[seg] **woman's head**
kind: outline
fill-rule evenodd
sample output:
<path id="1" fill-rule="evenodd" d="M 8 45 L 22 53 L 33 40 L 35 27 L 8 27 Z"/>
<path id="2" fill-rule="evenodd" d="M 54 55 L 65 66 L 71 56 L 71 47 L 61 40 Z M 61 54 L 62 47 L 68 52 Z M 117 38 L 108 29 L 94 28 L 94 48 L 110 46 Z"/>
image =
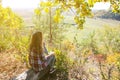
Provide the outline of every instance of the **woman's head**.
<path id="1" fill-rule="evenodd" d="M 32 35 L 30 45 L 30 51 L 34 50 L 38 53 L 40 53 L 38 54 L 42 53 L 42 49 L 43 39 L 42 32 L 36 32 Z"/>

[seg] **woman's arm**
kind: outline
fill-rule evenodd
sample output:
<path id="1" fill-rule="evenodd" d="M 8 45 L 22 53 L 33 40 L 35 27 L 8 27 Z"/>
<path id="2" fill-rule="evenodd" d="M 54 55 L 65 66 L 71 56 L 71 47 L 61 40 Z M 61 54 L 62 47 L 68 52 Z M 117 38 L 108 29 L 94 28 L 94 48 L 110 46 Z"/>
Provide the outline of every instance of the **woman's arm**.
<path id="1" fill-rule="evenodd" d="M 43 43 L 44 51 L 48 56 L 48 51 L 45 45 L 45 43 Z"/>

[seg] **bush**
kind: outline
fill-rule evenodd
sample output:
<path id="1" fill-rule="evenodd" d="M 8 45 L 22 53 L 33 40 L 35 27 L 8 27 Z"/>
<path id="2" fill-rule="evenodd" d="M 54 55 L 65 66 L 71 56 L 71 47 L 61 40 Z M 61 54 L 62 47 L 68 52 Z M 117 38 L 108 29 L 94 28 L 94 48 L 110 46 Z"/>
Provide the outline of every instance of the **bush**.
<path id="1" fill-rule="evenodd" d="M 55 49 L 57 50 L 53 50 L 55 51 L 56 63 L 56 67 L 57 69 L 66 71 L 68 68 L 69 66 L 70 68 L 71 62 L 69 58 L 68 59 L 67 53 L 63 53 L 62 51 Z"/>

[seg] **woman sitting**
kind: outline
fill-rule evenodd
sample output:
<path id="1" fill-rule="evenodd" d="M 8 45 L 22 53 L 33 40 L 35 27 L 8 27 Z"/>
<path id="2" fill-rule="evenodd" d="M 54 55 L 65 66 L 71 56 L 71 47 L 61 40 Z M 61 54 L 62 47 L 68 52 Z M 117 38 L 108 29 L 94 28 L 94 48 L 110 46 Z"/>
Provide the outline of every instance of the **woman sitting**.
<path id="1" fill-rule="evenodd" d="M 45 43 L 43 43 L 43 37 L 42 32 L 36 32 L 32 35 L 30 45 L 29 59 L 29 63 L 32 68 L 35 72 L 38 72 L 43 71 L 49 68 L 50 72 L 53 72 L 54 70 L 53 66 L 54 66 L 55 61 L 55 57 L 54 52 L 52 52 L 48 54 L 48 52 L 45 46 Z M 46 52 L 46 57 L 45 55 Z"/>

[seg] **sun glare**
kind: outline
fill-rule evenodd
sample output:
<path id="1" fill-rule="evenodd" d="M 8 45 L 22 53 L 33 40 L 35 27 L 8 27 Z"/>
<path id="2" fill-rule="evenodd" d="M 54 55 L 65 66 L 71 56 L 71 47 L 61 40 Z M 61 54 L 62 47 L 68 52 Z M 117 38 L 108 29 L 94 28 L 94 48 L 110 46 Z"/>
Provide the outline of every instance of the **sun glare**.
<path id="1" fill-rule="evenodd" d="M 41 0 L 2 0 L 2 5 L 5 7 L 18 8 L 36 8 Z"/>
<path id="2" fill-rule="evenodd" d="M 2 0 L 2 4 L 4 7 L 8 7 L 8 6 L 12 8 L 36 8 L 38 5 L 40 1 L 46 1 L 44 0 Z M 101 3 L 96 3 L 92 9 L 95 10 L 108 9 L 110 7 L 110 3 L 106 3 L 100 2 Z"/>
<path id="3" fill-rule="evenodd" d="M 97 2 L 92 9 L 95 10 L 101 10 L 105 9 L 106 10 L 110 8 L 110 3 L 106 2 L 107 3 L 103 2 L 98 2 L 100 3 Z"/>

